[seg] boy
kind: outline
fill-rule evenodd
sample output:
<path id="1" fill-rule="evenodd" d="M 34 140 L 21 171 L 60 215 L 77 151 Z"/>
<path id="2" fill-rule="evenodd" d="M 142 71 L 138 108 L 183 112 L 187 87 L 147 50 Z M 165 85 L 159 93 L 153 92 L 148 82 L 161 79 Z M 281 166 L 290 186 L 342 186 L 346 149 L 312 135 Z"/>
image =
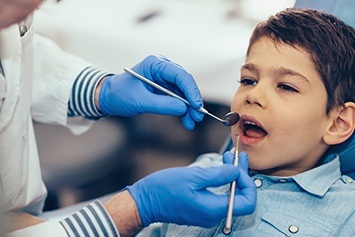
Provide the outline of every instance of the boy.
<path id="1" fill-rule="evenodd" d="M 233 126 L 231 132 L 235 145 L 236 135 L 240 135 L 239 150 L 247 153 L 250 161 L 250 174 L 258 190 L 257 208 L 253 214 L 234 218 L 231 236 L 355 236 L 355 182 L 349 177 L 341 176 L 339 158 L 335 155 L 323 156 L 328 147 L 347 141 L 354 133 L 355 121 L 355 64 L 354 60 L 355 30 L 338 19 L 328 14 L 311 10 L 288 9 L 277 14 L 256 27 L 251 37 L 245 63 L 241 68 L 240 86 L 236 92 L 230 109 L 240 114 L 241 118 L 237 125 Z M 222 231 L 225 224 L 224 219 L 220 224 L 210 229 L 172 225 L 165 225 L 163 234 L 169 236 L 225 236 Z M 221 155 L 211 154 L 200 157 L 194 165 L 211 166 L 221 162 Z M 228 151 L 222 158 L 230 164 L 232 155 Z"/>

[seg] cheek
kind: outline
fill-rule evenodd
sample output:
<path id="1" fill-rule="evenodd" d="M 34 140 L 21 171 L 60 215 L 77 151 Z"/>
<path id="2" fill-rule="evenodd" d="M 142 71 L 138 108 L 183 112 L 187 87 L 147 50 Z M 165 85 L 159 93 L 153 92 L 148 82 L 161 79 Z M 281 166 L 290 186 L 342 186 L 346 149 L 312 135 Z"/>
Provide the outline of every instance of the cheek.
<path id="1" fill-rule="evenodd" d="M 238 94 L 238 90 L 235 94 L 231 103 L 231 111 L 236 111 L 237 113 L 240 109 L 242 105 L 243 101 L 241 96 L 239 92 Z"/>
<path id="2" fill-rule="evenodd" d="M 303 104 L 307 106 L 298 106 L 293 107 L 293 111 L 289 109 L 285 119 L 283 120 L 288 122 L 285 124 L 283 129 L 291 130 L 295 133 L 317 135 L 323 131 L 324 127 L 327 123 L 327 116 L 325 110 L 321 109 L 322 106 L 318 104 L 305 103 Z M 292 123 L 292 127 L 288 126 Z"/>
<path id="3" fill-rule="evenodd" d="M 280 120 L 278 120 L 278 124 L 270 134 L 271 142 L 270 146 L 274 148 L 276 156 L 287 157 L 286 161 L 287 160 L 291 159 L 301 159 L 301 157 L 305 157 L 310 154 L 319 149 L 321 144 L 323 133 L 326 123 L 319 118 L 323 117 L 315 110 L 309 110 L 305 109 L 302 114 L 294 114 L 290 113 L 286 114 L 284 118 L 280 117 Z M 294 154 L 291 157 L 290 154 Z"/>

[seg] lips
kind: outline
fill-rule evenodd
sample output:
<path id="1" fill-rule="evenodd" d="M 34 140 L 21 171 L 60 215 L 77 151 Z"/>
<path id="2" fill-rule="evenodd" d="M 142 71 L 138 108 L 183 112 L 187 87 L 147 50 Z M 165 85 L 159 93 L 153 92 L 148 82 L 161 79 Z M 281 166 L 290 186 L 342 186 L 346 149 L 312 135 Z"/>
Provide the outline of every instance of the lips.
<path id="1" fill-rule="evenodd" d="M 248 138 L 253 139 L 261 139 L 268 135 L 267 131 L 264 128 L 256 119 L 250 116 L 242 116 L 239 122 L 239 127 L 243 135 Z"/>

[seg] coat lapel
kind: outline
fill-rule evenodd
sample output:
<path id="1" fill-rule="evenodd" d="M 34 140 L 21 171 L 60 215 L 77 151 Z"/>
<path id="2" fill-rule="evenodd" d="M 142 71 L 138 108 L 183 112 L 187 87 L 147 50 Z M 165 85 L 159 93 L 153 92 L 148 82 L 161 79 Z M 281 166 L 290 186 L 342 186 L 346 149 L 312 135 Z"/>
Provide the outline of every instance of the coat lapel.
<path id="1" fill-rule="evenodd" d="M 21 62 L 21 41 L 19 33 L 18 27 L 16 24 L 0 31 L 0 58 L 5 76 L 5 99 L 3 103 L 2 107 L 0 111 L 0 132 L 4 129 L 11 120 L 13 114 L 18 100 L 19 94 L 19 86 Z"/>

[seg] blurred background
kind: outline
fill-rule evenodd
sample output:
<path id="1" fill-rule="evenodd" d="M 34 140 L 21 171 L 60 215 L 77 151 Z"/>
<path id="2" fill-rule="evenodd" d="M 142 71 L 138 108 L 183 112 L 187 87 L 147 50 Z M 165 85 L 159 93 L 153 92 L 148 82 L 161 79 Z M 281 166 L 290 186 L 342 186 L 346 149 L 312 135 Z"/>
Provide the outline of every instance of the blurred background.
<path id="1" fill-rule="evenodd" d="M 150 54 L 162 54 L 187 69 L 197 81 L 205 102 L 205 108 L 218 116 L 223 117 L 229 110 L 229 106 L 234 93 L 238 86 L 239 70 L 244 61 L 245 53 L 251 33 L 256 24 L 271 15 L 288 7 L 312 7 L 325 10 L 340 16 L 353 25 L 355 9 L 353 0 L 333 0 L 329 1 L 315 0 L 285 0 L 281 1 L 271 0 L 86 0 L 63 0 L 58 2 L 48 0 L 35 12 L 36 32 L 54 40 L 63 50 L 79 56 L 105 70 L 116 73 L 121 73 L 124 67 L 131 67 Z M 190 165 L 200 154 L 208 152 L 219 152 L 229 134 L 229 129 L 208 116 L 191 131 L 186 130 L 178 117 L 147 114 L 131 118 L 105 118 L 95 123 L 91 130 L 79 136 L 74 136 L 64 127 L 34 123 L 44 179 L 48 189 L 48 195 L 45 210 L 53 210 L 117 191 L 154 171 L 169 167 Z"/>

